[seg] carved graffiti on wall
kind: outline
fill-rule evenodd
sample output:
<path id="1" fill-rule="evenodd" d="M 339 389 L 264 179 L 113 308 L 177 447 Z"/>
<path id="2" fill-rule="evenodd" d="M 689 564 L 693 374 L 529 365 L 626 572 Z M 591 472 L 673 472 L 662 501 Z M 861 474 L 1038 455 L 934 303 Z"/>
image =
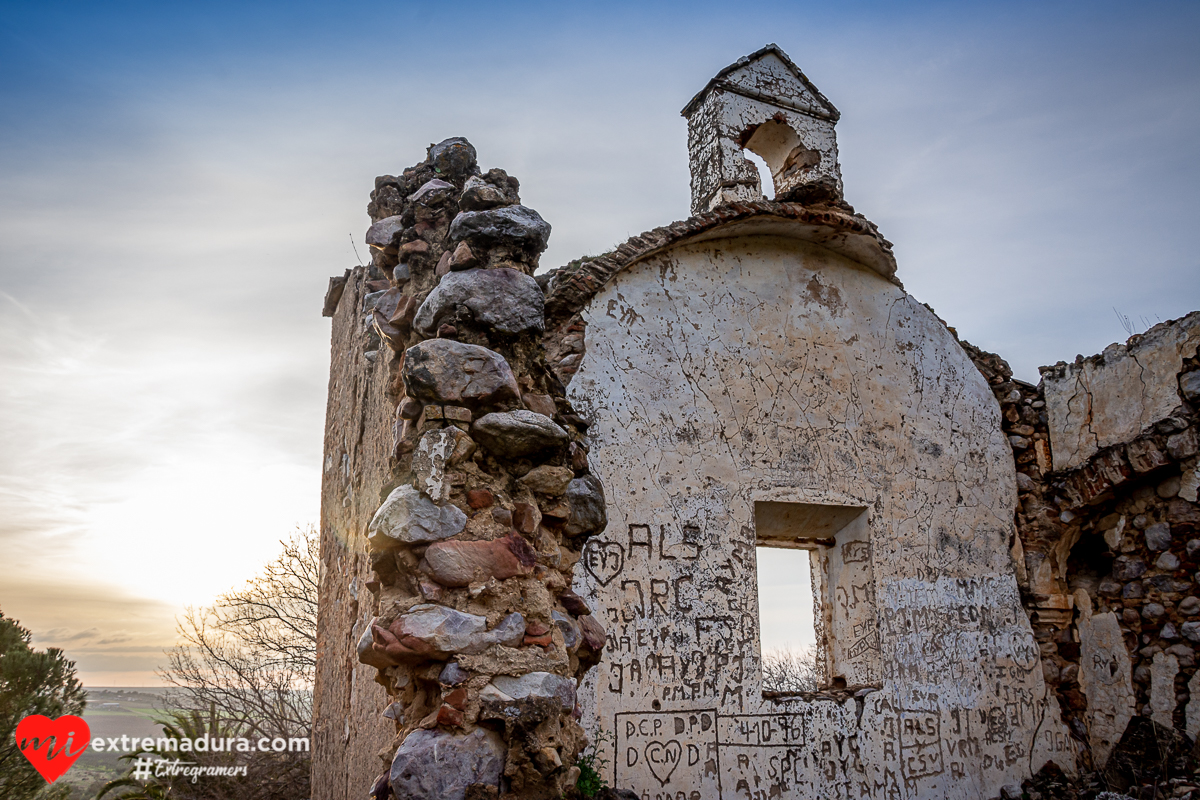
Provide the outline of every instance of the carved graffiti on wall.
<path id="1" fill-rule="evenodd" d="M 1000 410 L 991 389 L 943 323 L 900 289 L 828 252 L 783 239 L 747 235 L 682 245 L 633 265 L 606 284 L 584 312 L 589 348 L 568 390 L 591 425 L 588 434 L 599 475 L 612 499 L 609 528 L 587 548 L 575 587 L 604 621 L 608 637 L 603 660 L 580 693 L 583 724 L 591 730 L 614 729 L 611 782 L 645 797 L 678 800 L 750 798 L 988 798 L 1058 753 L 1069 770 L 1074 750 L 1041 675 L 1038 647 L 1021 604 L 1009 551 L 1017 496 L 1010 445 L 1000 432 Z M 755 555 L 758 547 L 808 548 L 815 557 L 816 636 L 826 647 L 828 690 L 806 697 L 763 696 Z M 836 287 L 843 304 L 835 314 L 804 291 L 817 277 L 821 287 Z M 638 308 L 639 319 L 622 321 L 603 312 L 610 300 Z M 760 503 L 779 523 L 758 530 Z"/>

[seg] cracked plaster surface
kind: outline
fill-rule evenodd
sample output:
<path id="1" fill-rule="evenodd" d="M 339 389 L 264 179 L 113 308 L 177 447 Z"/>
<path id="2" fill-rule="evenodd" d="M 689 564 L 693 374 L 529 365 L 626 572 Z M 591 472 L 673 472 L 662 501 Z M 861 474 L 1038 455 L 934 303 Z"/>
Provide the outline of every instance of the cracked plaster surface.
<path id="1" fill-rule="evenodd" d="M 1194 312 L 1179 320 L 1157 325 L 1143 334 L 1133 336 L 1125 344 L 1113 343 L 1099 355 L 1042 368 L 1042 374 L 1054 471 L 1078 468 L 1101 449 L 1135 439 L 1145 428 L 1170 415 L 1181 402 L 1176 377 L 1185 358 L 1192 356 L 1200 345 L 1200 312 Z"/>
<path id="2" fill-rule="evenodd" d="M 585 729 L 613 731 L 612 784 L 692 797 L 825 796 L 841 785 L 869 797 L 987 797 L 1053 759 L 1071 771 L 1076 753 L 1042 677 L 1038 650 L 1020 603 L 1010 557 L 1016 489 L 1012 454 L 1000 428 L 999 407 L 982 377 L 942 322 L 898 287 L 822 247 L 770 237 L 746 237 L 679 246 L 627 267 L 598 292 L 587 308 L 587 352 L 568 392 L 590 421 L 593 459 L 609 500 L 610 526 L 585 551 L 575 586 L 601 617 L 610 636 L 603 661 L 581 686 Z M 880 680 L 863 696 L 842 701 L 762 698 L 757 621 L 754 508 L 755 501 L 848 505 L 868 510 L 870 579 L 837 602 L 868 605 L 870 624 L 830 634 L 853 640 L 846 652 L 871 663 Z"/>

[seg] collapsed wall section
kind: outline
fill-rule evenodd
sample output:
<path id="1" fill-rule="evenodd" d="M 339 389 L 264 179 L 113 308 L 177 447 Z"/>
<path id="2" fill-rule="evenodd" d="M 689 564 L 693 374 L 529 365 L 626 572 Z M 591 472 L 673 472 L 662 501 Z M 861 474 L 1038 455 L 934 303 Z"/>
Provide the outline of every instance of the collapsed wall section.
<path id="1" fill-rule="evenodd" d="M 533 274 L 551 228 L 536 212 L 520 204 L 518 182 L 499 169 L 480 173 L 474 149 L 465 139 L 451 139 L 431 147 L 424 161 L 399 175 L 378 177 L 369 207 L 372 264 L 332 284 L 325 311 L 335 314 L 335 364 L 339 369 L 337 401 L 331 382 L 325 484 L 337 487 L 341 428 L 357 421 L 359 437 L 375 447 L 370 480 L 359 479 L 349 506 L 371 507 L 370 514 L 343 515 L 335 487 L 327 491 L 322 515 L 341 524 L 327 527 L 330 556 L 353 551 L 358 568 L 329 569 L 322 585 L 322 660 L 316 692 L 325 698 L 316 725 L 336 747 L 337 711 L 365 705 L 361 697 L 339 703 L 331 699 L 352 675 L 369 673 L 384 690 L 371 721 L 346 716 L 346 724 L 374 728 L 386 718 L 391 736 L 369 781 L 350 760 L 323 756 L 315 797 L 332 799 L 370 792 L 374 798 L 559 797 L 579 779 L 575 760 L 585 743 L 575 700 L 577 680 L 598 658 L 606 633 L 585 603 L 569 589 L 582 546 L 607 523 L 603 488 L 589 468 L 587 429 L 544 359 L 544 294 Z M 348 376 L 358 391 L 370 386 L 371 403 L 340 389 Z M 335 657 L 356 639 L 357 666 Z M 338 347 L 362 354 L 349 368 Z M 354 545 L 339 545 L 339 533 Z"/>

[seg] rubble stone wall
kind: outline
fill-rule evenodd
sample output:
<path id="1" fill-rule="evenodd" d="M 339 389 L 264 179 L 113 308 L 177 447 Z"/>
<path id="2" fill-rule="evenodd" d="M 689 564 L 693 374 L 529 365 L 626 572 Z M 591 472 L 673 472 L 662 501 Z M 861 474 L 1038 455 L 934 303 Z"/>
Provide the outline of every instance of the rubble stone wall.
<path id="1" fill-rule="evenodd" d="M 592 455 L 611 504 L 608 530 L 588 543 L 574 588 L 600 612 L 609 632 L 604 657 L 583 686 L 585 728 L 612 733 L 610 781 L 661 797 L 824 796 L 839 790 L 867 797 L 993 797 L 1050 759 L 1072 770 L 1078 749 L 1043 678 L 1037 643 L 1021 601 L 1011 555 L 1017 490 L 1010 443 L 1001 431 L 1001 409 L 981 375 L 944 325 L 893 282 L 824 247 L 780 236 L 713 237 L 710 241 L 677 244 L 623 267 L 584 306 L 586 350 L 569 387 L 571 400 L 591 423 Z M 829 687 L 810 696 L 763 697 L 759 660 L 754 546 L 764 539 L 764 504 L 794 508 L 810 520 L 794 530 L 828 560 L 855 567 L 854 576 L 831 600 Z M 861 536 L 844 520 L 866 516 Z"/>
<path id="2" fill-rule="evenodd" d="M 548 226 L 529 210 L 455 235 L 477 192 L 499 209 L 520 207 L 514 179 L 455 165 L 439 173 L 431 156 L 399 178 L 381 177 L 371 205 L 373 264 L 334 280 L 325 308 L 335 321 L 323 497 L 323 571 L 316 700 L 314 797 L 340 799 L 371 783 L 376 797 L 553 797 L 575 785 L 573 762 L 588 735 L 601 743 L 614 785 L 699 798 L 737 796 L 752 785 L 789 797 L 849 785 L 865 796 L 991 797 L 1047 764 L 1100 771 L 1111 788 L 1136 785 L 1145 742 L 1199 735 L 1200 507 L 1197 503 L 1200 313 L 1163 325 L 1091 358 L 1045 368 L 1040 386 L 1017 381 L 1001 357 L 975 349 L 902 291 L 887 242 L 847 207 L 739 203 L 639 236 L 611 253 L 531 278 Z M 821 620 L 826 688 L 800 696 L 764 696 L 760 688 L 754 547 L 780 535 L 778 507 L 827 527 L 809 539 L 830 582 Z"/>
<path id="3" fill-rule="evenodd" d="M 482 800 L 487 797 L 556 798 L 575 785 L 580 772 L 574 763 L 586 740 L 577 721 L 576 681 L 599 656 L 605 632 L 584 601 L 568 590 L 583 544 L 606 525 L 605 490 L 590 470 L 586 429 L 544 358 L 544 292 L 533 275 L 551 228 L 536 212 L 520 204 L 518 182 L 501 170 L 479 171 L 474 148 L 462 138 L 431 146 L 424 161 L 396 176 L 379 177 L 369 205 L 372 265 L 332 281 L 325 312 L 336 316 L 327 441 L 322 553 L 328 553 L 322 585 L 318 681 L 316 799 L 368 796 L 420 800 Z M 380 752 L 381 725 L 389 732 Z"/>

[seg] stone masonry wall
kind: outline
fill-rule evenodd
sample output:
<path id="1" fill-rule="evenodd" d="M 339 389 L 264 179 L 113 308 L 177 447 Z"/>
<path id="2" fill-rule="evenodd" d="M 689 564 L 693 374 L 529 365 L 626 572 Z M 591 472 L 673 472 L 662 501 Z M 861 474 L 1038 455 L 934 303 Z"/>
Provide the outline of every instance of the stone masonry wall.
<path id="1" fill-rule="evenodd" d="M 314 696 L 313 797 L 344 798 L 361 794 L 361 784 L 378 774 L 378 753 L 390 743 L 393 733 L 391 723 L 379 716 L 377 708 L 386 702 L 385 690 L 374 681 L 375 670 L 359 665 L 353 643 L 371 622 L 374 601 L 365 586 L 373 578 L 365 531 L 377 505 L 379 493 L 391 477 L 390 461 L 392 446 L 390 430 L 379 422 L 391 416 L 386 361 L 378 358 L 378 338 L 370 336 L 362 314 L 363 300 L 373 287 L 370 270 L 361 267 L 333 280 L 324 311 L 333 318 L 330 378 L 324 448 L 321 514 L 321 569 Z"/>
<path id="2" fill-rule="evenodd" d="M 340 642 L 357 640 L 358 667 L 325 659 L 316 691 L 325 696 L 357 672 L 371 672 L 386 694 L 374 711 L 393 731 L 373 785 L 343 786 L 320 775 L 318 799 L 360 796 L 413 798 L 558 797 L 578 780 L 575 758 L 585 744 L 575 700 L 577 680 L 598 658 L 606 633 L 569 586 L 584 542 L 607 524 L 603 488 L 589 470 L 586 425 L 572 410 L 559 380 L 545 363 L 542 289 L 532 275 L 550 232 L 549 224 L 519 201 L 517 181 L 498 169 L 481 174 L 473 147 L 462 138 L 430 146 L 426 160 L 400 175 L 378 177 L 369 207 L 372 281 L 359 270 L 332 283 L 325 312 L 369 321 L 350 343 L 335 335 L 334 346 L 364 351 L 357 368 L 382 390 L 377 414 L 354 414 L 355 397 L 331 392 L 330 419 L 357 419 L 369 441 L 387 440 L 386 475 L 355 490 L 373 510 L 351 533 L 367 544 L 355 553 L 372 568 L 369 579 L 349 591 L 366 611 L 354 616 L 336 610 L 347 591 L 323 584 L 323 641 L 338 640 L 332 625 L 343 623 Z M 339 441 L 327 436 L 327 485 L 338 484 Z M 323 769 L 344 772 L 348 763 L 327 758 Z M 327 573 L 333 580 L 359 577 L 344 569 Z M 329 529 L 329 551 L 337 551 L 337 530 Z M 332 490 L 325 503 L 337 515 Z M 337 727 L 324 717 L 318 728 Z"/>

